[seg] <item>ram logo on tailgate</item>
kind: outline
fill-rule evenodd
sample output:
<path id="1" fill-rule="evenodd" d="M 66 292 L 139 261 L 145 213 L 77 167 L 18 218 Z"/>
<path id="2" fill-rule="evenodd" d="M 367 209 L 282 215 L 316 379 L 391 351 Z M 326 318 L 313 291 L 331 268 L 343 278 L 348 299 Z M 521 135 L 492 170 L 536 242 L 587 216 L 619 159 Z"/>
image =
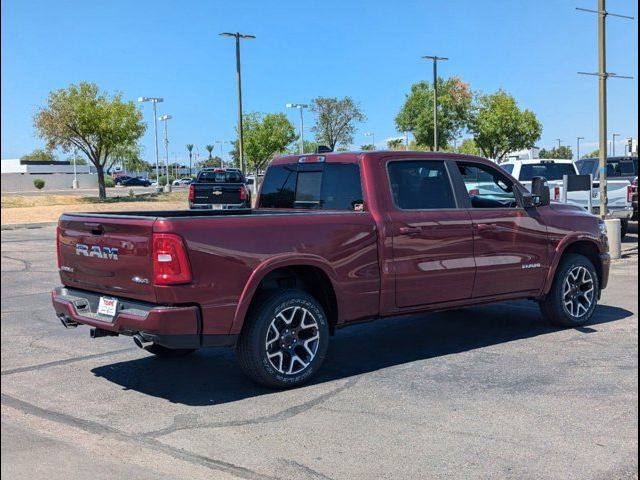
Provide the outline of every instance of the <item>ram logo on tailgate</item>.
<path id="1" fill-rule="evenodd" d="M 112 247 L 101 247 L 96 245 L 90 246 L 83 244 L 77 243 L 75 249 L 76 255 L 81 255 L 85 256 L 111 260 L 118 260 L 118 248 Z"/>

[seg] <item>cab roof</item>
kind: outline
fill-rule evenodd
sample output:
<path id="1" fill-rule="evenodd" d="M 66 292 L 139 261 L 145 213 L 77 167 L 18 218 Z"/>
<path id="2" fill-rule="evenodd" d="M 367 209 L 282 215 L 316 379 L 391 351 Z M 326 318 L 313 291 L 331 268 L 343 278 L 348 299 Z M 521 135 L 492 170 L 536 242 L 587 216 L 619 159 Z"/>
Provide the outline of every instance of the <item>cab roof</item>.
<path id="1" fill-rule="evenodd" d="M 415 151 L 397 151 L 379 150 L 376 151 L 334 152 L 317 154 L 315 153 L 291 155 L 283 155 L 273 159 L 270 165 L 279 165 L 297 163 L 315 163 L 319 162 L 334 163 L 365 163 L 374 162 L 383 158 L 406 159 L 423 159 L 427 160 L 431 159 L 446 160 L 461 160 L 496 165 L 496 163 L 488 159 L 476 156 L 445 152 Z"/>

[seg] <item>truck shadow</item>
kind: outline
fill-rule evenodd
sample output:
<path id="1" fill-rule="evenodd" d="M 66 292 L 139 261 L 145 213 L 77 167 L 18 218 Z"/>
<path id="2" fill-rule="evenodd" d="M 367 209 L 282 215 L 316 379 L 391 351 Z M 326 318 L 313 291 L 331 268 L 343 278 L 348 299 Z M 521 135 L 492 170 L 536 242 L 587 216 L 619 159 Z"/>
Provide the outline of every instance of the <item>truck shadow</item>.
<path id="1" fill-rule="evenodd" d="M 316 384 L 367 373 L 393 366 L 448 355 L 527 338 L 553 333 L 560 330 L 549 325 L 542 319 L 536 305 L 528 302 L 507 302 L 501 304 L 482 306 L 453 311 L 393 318 L 357 325 L 339 331 L 331 339 L 328 355 L 321 370 L 312 383 Z M 176 403 L 192 406 L 216 405 L 275 392 L 255 385 L 243 375 L 231 349 L 204 349 L 188 357 L 176 359 L 162 359 L 140 352 L 141 358 L 102 366 L 91 370 L 95 375 L 128 389 Z M 634 313 L 619 307 L 599 306 L 592 322 L 576 331 L 585 334 L 596 333 L 598 325 L 626 318 Z"/>

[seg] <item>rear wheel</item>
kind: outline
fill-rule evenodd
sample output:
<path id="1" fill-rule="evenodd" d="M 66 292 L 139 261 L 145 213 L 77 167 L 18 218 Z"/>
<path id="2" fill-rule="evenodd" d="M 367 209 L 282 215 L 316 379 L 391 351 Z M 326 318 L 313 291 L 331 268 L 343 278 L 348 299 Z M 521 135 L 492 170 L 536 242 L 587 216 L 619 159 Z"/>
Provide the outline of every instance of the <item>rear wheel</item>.
<path id="1" fill-rule="evenodd" d="M 168 348 L 158 344 L 154 343 L 154 344 L 146 348 L 146 350 L 160 357 L 172 358 L 181 357 L 188 355 L 197 350 L 195 349 L 174 349 Z"/>
<path id="2" fill-rule="evenodd" d="M 257 383 L 274 388 L 291 387 L 298 386 L 308 381 L 319 369 L 325 357 L 329 338 L 329 329 L 326 316 L 320 303 L 304 291 L 291 289 L 282 291 L 276 291 L 258 300 L 248 316 L 246 324 L 238 343 L 238 357 L 242 369 L 247 376 Z"/>
<path id="3" fill-rule="evenodd" d="M 589 259 L 579 254 L 568 254 L 560 263 L 551 289 L 546 298 L 539 302 L 543 316 L 553 324 L 564 327 L 577 327 L 583 325 L 591 319 L 597 305 L 599 289 L 599 280 L 595 267 Z"/>

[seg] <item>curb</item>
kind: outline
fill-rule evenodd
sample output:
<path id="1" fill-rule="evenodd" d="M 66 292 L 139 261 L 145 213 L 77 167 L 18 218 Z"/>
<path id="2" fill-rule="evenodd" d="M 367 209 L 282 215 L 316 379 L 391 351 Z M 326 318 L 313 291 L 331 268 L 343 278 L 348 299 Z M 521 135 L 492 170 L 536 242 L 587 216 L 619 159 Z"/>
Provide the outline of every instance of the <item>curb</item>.
<path id="1" fill-rule="evenodd" d="M 24 229 L 34 229 L 52 226 L 55 226 L 59 223 L 56 221 L 52 222 L 43 222 L 33 223 L 11 224 L 5 224 L 0 226 L 1 231 L 9 230 Z"/>

